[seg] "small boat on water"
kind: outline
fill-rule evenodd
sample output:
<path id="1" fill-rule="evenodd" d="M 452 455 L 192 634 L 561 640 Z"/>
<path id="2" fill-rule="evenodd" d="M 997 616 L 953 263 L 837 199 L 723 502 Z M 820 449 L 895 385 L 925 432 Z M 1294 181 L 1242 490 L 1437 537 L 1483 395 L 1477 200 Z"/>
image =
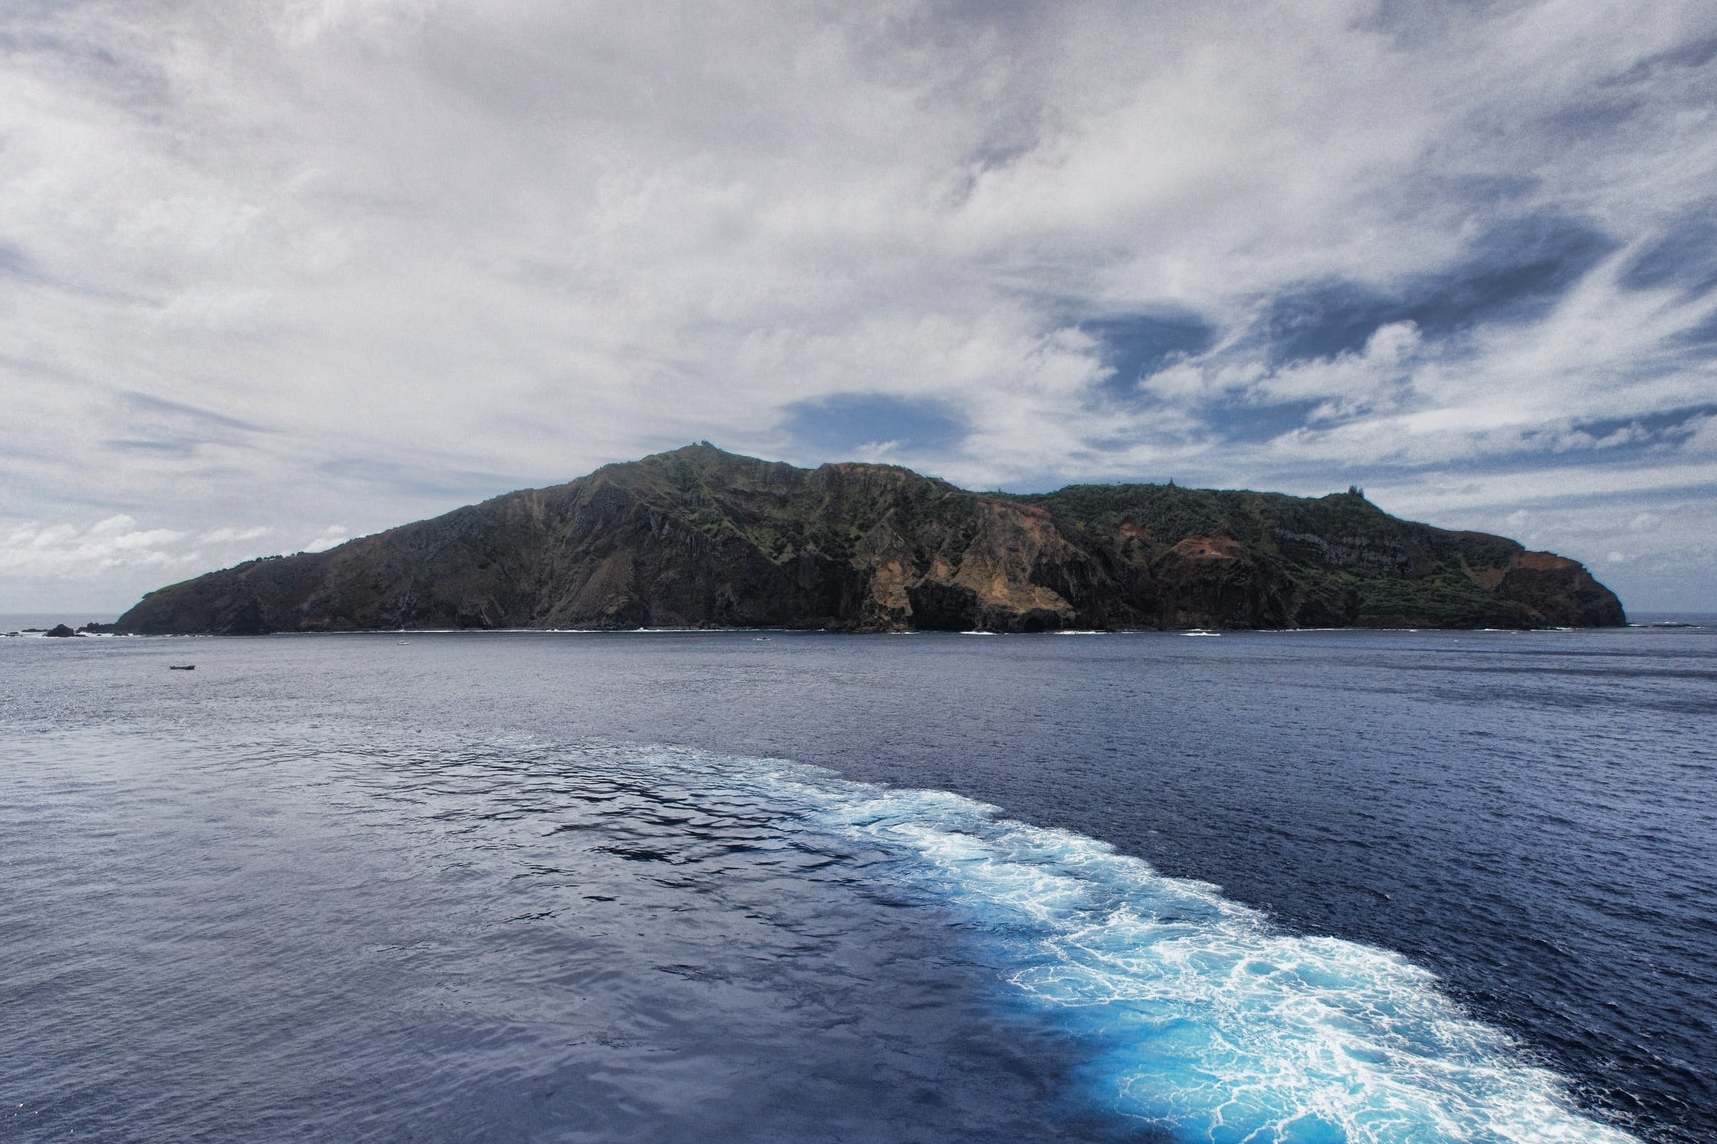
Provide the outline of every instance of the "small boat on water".
<path id="1" fill-rule="evenodd" d="M 168 670 L 179 671 L 191 671 L 196 669 L 194 664 L 188 665 L 168 665 Z"/>

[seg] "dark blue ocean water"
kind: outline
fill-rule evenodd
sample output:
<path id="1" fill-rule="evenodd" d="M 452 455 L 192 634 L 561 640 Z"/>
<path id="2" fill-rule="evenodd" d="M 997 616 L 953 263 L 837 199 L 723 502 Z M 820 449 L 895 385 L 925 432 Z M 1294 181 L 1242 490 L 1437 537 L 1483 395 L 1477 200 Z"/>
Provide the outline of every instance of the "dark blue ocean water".
<path id="1" fill-rule="evenodd" d="M 710 634 L 438 634 L 175 640 L 0 640 L 0 1140 L 940 1141 L 957 1140 L 1544 1141 L 1717 1139 L 1717 628 L 1572 633 L 1295 633 L 999 637 Z"/>

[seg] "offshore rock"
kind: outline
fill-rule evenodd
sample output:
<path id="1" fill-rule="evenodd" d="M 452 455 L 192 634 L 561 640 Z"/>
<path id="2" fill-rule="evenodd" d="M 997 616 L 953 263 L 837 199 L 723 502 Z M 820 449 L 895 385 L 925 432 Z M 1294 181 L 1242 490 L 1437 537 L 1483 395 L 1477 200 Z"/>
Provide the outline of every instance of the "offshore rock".
<path id="1" fill-rule="evenodd" d="M 1528 627 L 1624 624 L 1622 604 L 1577 562 L 1488 534 L 1449 531 L 1388 516 L 1353 491 L 1318 498 L 1147 485 L 1075 485 L 1047 495 L 976 494 L 895 466 L 846 463 L 806 469 L 736 455 L 702 444 L 603 468 L 567 484 L 512 493 L 315 553 L 255 560 L 149 593 L 114 625 L 120 632 L 248 634 L 379 629 L 725 627 L 1035 631 L 1070 628 Z"/>

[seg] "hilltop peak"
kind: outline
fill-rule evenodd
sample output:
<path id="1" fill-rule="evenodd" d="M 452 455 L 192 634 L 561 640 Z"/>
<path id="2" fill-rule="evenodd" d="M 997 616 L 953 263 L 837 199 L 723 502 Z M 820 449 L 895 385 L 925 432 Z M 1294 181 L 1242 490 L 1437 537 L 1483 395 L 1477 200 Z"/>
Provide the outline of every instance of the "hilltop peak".
<path id="1" fill-rule="evenodd" d="M 120 619 L 122 630 L 141 632 L 247 632 L 400 628 L 781 626 L 855 630 L 1257 627 L 1514 627 L 1621 623 L 1621 604 L 1578 564 L 1490 535 L 1451 532 L 1390 517 L 1352 491 L 1319 498 L 1155 485 L 1084 485 L 1036 495 L 977 494 L 897 466 L 847 462 L 810 469 L 736 454 L 701 441 L 598 471 L 597 478 L 502 497 L 315 553 L 249 563 L 157 590 Z"/>

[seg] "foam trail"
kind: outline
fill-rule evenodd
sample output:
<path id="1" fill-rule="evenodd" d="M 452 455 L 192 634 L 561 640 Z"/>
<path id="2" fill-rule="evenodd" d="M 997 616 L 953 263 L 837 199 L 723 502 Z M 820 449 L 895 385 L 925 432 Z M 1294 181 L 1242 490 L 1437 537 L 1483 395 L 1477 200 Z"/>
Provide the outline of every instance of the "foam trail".
<path id="1" fill-rule="evenodd" d="M 1474 1019 L 1438 989 L 1433 975 L 1392 952 L 1342 940 L 1282 933 L 1262 913 L 1221 897 L 1217 886 L 1161 876 L 1148 864 L 1089 837 L 1007 821 L 996 809 L 946 792 L 891 790 L 780 769 L 769 772 L 768 785 L 793 795 L 819 823 L 902 856 L 901 872 L 963 910 L 1012 967 L 1008 977 L 1022 995 L 1092 1046 L 1094 1095 L 1121 1113 L 1147 1121 L 1178 1139 L 1223 1144 L 1319 1144 L 1323 1142 L 1622 1142 L 1635 1138 L 1581 1113 L 1569 1098 L 1563 1077 L 1529 1063 L 1505 1034 Z"/>

